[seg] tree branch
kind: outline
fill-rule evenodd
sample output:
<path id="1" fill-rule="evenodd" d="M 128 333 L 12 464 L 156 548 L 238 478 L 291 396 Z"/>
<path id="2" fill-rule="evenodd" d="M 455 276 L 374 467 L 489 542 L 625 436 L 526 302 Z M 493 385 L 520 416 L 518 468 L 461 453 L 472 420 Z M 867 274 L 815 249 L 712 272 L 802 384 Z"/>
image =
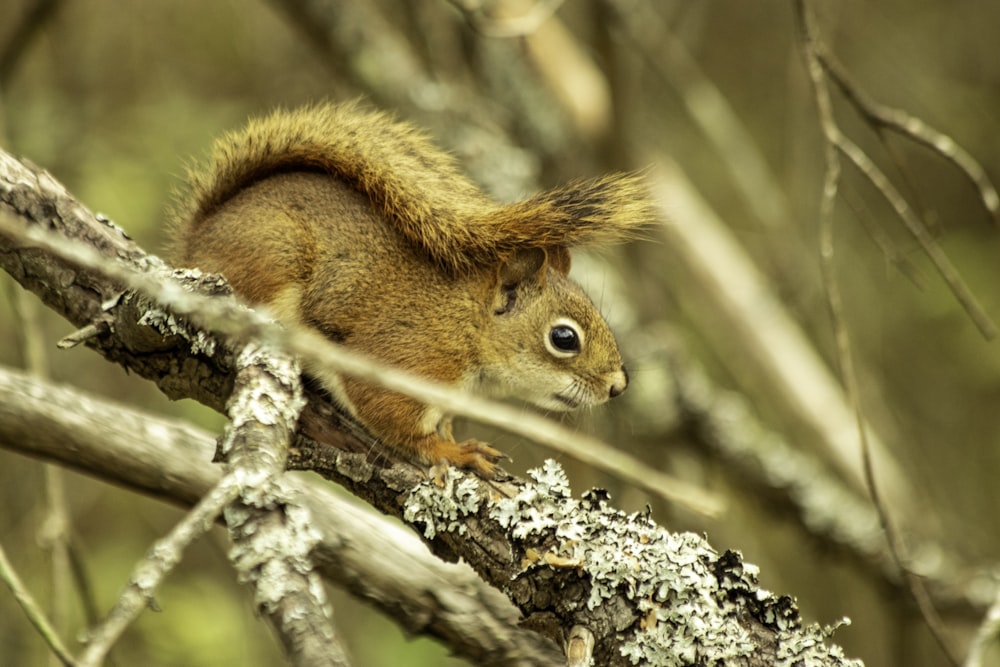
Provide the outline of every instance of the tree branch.
<path id="1" fill-rule="evenodd" d="M 249 344 L 237 359 L 237 380 L 228 404 L 231 422 L 221 446 L 229 460 L 226 474 L 165 537 L 157 541 L 137 567 L 107 619 L 91 631 L 79 665 L 89 667 L 99 666 L 122 633 L 146 609 L 160 583 L 178 564 L 186 547 L 208 530 L 224 509 L 234 544 L 231 554 L 242 581 L 254 587 L 256 604 L 272 623 L 294 665 L 314 665 L 347 666 L 347 661 L 329 626 L 325 600 L 308 557 L 315 537 L 302 510 L 286 502 L 277 477 L 283 472 L 288 443 L 303 402 L 297 364 L 278 353 Z"/>
<path id="2" fill-rule="evenodd" d="M 331 622 L 331 609 L 313 567 L 310 555 L 321 536 L 312 528 L 309 511 L 296 501 L 282 477 L 287 459 L 288 446 L 304 403 L 298 363 L 283 351 L 250 342 L 238 355 L 235 387 L 226 405 L 230 420 L 219 446 L 219 457 L 226 461 L 226 477 L 237 483 L 240 497 L 225 508 L 225 518 L 234 545 L 230 553 L 240 581 L 253 587 L 255 604 L 274 629 L 294 666 L 345 667 L 350 663 Z"/>
<path id="3" fill-rule="evenodd" d="M 856 110 L 876 129 L 888 129 L 930 149 L 954 164 L 971 182 L 978 192 L 983 205 L 992 217 L 995 224 L 1000 224 L 1000 196 L 984 168 L 968 151 L 949 136 L 902 109 L 890 107 L 874 99 L 856 83 L 843 65 L 822 41 L 816 41 L 814 54 L 826 73 Z"/>
<path id="4" fill-rule="evenodd" d="M 904 197 L 871 158 L 863 150 L 841 131 L 834 118 L 826 76 L 831 72 L 832 60 L 820 57 L 827 50 L 814 26 L 810 8 L 802 0 L 798 0 L 795 5 L 808 72 L 820 107 L 820 120 L 828 150 L 839 151 L 853 163 L 886 200 L 928 257 L 953 295 L 986 340 L 992 340 L 998 333 L 997 327 L 976 298 L 948 257 Z M 901 119 L 883 109 L 873 107 L 867 99 L 860 96 L 860 92 L 852 89 L 843 72 L 833 66 L 834 75 L 841 75 L 836 80 L 842 89 L 852 90 L 849 99 L 878 127 L 886 127 L 904 133 L 930 146 L 960 166 L 979 188 L 985 205 L 994 214 L 996 194 L 981 168 L 977 171 L 974 161 L 969 172 L 971 157 L 956 152 L 957 146 L 946 136 L 932 133 L 929 128 L 908 117 Z M 836 162 L 836 175 L 839 180 L 839 159 L 827 156 L 827 178 L 834 174 L 829 167 Z M 824 192 L 824 200 L 833 200 Z"/>
<path id="5" fill-rule="evenodd" d="M 61 663 L 67 667 L 73 667 L 78 664 L 61 639 L 58 632 L 48 620 L 44 612 L 20 578 L 7 558 L 5 550 L 0 545 L 0 578 L 9 588 L 31 624 L 35 626 L 41 636 Z"/>
<path id="6" fill-rule="evenodd" d="M 285 493 L 307 511 L 320 539 L 313 544 L 311 558 L 324 578 L 371 605 L 402 626 L 406 633 L 428 635 L 444 641 L 458 654 L 477 664 L 491 666 L 551 667 L 560 663 L 555 647 L 535 633 L 517 628 L 518 613 L 503 595 L 489 587 L 466 566 L 445 563 L 432 555 L 412 531 L 344 499 L 325 483 L 297 476 L 284 476 Z M 219 466 L 210 466 L 216 438 L 185 423 L 164 418 L 90 396 L 73 389 L 0 367 L 0 448 L 43 459 L 174 504 L 192 506 L 218 484 L 223 472 Z"/>
<path id="7" fill-rule="evenodd" d="M 384 460 L 379 465 L 330 446 L 364 442 L 355 432 L 331 419 L 330 404 L 314 396 L 310 401 L 312 420 L 303 417 L 289 462 L 310 469 L 344 485 L 368 503 L 419 528 L 435 553 L 446 559 L 464 558 L 484 580 L 507 594 L 531 625 L 560 644 L 565 633 L 579 626 L 594 634 L 594 659 L 599 665 L 625 665 L 641 659 L 653 664 L 702 661 L 746 665 L 810 659 L 822 665 L 857 664 L 824 643 L 830 632 L 814 626 L 804 627 L 793 601 L 758 589 L 755 570 L 733 551 L 720 555 L 703 539 L 691 534 L 671 534 L 644 515 L 626 515 L 610 507 L 605 493 L 595 490 L 574 501 L 562 471 L 553 462 L 532 474 L 533 480 L 489 484 L 451 469 L 442 477 L 443 489 L 413 466 Z M 186 316 L 236 339 L 256 336 L 290 343 L 297 354 L 321 342 L 305 332 L 290 332 L 284 337 L 251 313 L 242 312 L 230 298 L 188 299 L 161 265 L 89 214 L 44 173 L 29 171 L 0 153 L 0 201 L 33 228 L 53 227 L 100 250 L 113 247 L 114 266 L 133 266 L 131 270 L 89 264 L 84 269 L 56 249 L 59 243 L 23 242 L 9 226 L 1 227 L 0 265 L 82 327 L 95 320 L 114 323 L 105 334 L 87 340 L 97 350 L 173 391 L 219 406 L 232 384 L 232 355 L 225 337 L 207 333 L 130 295 L 119 299 L 122 281 L 138 269 L 143 291 L 177 311 L 188 304 Z M 360 363 L 332 346 L 319 346 L 337 358 L 338 370 L 356 373 Z M 218 284 L 204 279 L 193 289 L 218 291 Z M 436 390 L 427 394 L 434 403 L 451 396 Z M 406 383 L 379 370 L 379 381 Z M 70 302 L 64 294 L 69 291 L 89 305 Z M 155 315 L 160 330 L 147 326 Z"/>
<path id="8" fill-rule="evenodd" d="M 818 56 L 819 38 L 808 0 L 797 0 L 795 4 L 802 56 L 814 91 L 821 128 L 824 136 L 825 174 L 819 213 L 820 250 L 822 277 L 835 339 L 842 381 L 857 421 L 857 430 L 867 487 L 885 535 L 889 552 L 907 583 L 908 589 L 932 634 L 953 665 L 959 664 L 956 652 L 945 632 L 943 623 L 922 581 L 904 563 L 902 542 L 882 496 L 874 469 L 871 446 L 861 405 L 857 375 L 854 367 L 852 346 L 843 313 L 842 299 L 834 268 L 833 216 L 841 177 L 840 152 L 850 158 L 889 200 L 941 272 L 948 284 L 988 339 L 996 334 L 992 322 L 978 306 L 941 249 L 930 237 L 923 225 L 910 210 L 906 202 L 863 151 L 842 134 L 835 120 L 825 71 Z"/>

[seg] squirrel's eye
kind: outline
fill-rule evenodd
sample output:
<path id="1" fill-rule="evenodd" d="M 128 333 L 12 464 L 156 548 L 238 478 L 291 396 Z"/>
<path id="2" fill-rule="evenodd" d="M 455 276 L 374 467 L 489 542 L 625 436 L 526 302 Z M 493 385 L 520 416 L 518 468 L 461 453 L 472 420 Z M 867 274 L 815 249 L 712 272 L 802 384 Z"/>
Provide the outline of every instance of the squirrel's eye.
<path id="1" fill-rule="evenodd" d="M 565 357 L 574 356 L 581 351 L 581 339 L 576 329 L 569 325 L 560 323 L 552 327 L 549 331 L 547 342 L 549 351 L 555 356 L 560 357 Z"/>
<path id="2" fill-rule="evenodd" d="M 550 339 L 555 348 L 564 351 L 573 351 L 579 349 L 579 340 L 575 330 L 567 326 L 557 326 L 552 329 L 550 333 Z"/>

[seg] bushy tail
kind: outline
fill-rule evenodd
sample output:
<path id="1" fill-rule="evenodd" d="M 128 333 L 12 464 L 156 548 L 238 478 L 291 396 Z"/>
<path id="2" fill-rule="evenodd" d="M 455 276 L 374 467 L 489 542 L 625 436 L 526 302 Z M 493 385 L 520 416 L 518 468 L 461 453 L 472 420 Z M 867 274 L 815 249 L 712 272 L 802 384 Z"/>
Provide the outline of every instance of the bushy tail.
<path id="1" fill-rule="evenodd" d="M 483 224 L 492 228 L 503 246 L 561 246 L 568 247 L 612 244 L 635 237 L 641 229 L 655 220 L 655 213 L 647 192 L 643 177 L 635 173 L 608 175 L 593 179 L 573 181 L 557 188 L 541 192 L 525 200 L 501 208 L 492 214 Z"/>
<path id="2" fill-rule="evenodd" d="M 505 207 L 493 201 L 458 170 L 452 157 L 432 144 L 421 132 L 380 112 L 363 111 L 353 104 L 322 104 L 291 111 L 279 111 L 251 122 L 241 130 L 227 134 L 215 143 L 208 168 L 189 173 L 190 191 L 177 214 L 180 226 L 197 225 L 243 188 L 274 173 L 299 170 L 324 171 L 349 183 L 365 194 L 396 225 L 401 233 L 426 249 L 442 265 L 461 271 L 502 256 L 519 247 L 544 247 L 610 243 L 627 238 L 655 217 L 638 175 L 619 175 L 572 183 Z"/>

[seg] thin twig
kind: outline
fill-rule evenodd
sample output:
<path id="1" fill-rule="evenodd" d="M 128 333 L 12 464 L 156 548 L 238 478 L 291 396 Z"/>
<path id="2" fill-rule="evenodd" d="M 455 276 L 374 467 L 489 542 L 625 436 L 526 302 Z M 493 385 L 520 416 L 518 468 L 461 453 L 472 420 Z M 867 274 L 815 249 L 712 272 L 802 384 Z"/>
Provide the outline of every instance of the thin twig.
<path id="1" fill-rule="evenodd" d="M 813 32 L 806 35 L 810 67 L 819 68 L 810 74 L 815 87 L 819 81 L 825 91 L 829 105 L 829 94 L 826 82 L 828 77 L 835 82 L 848 100 L 877 129 L 888 129 L 908 137 L 934 150 L 953 162 L 977 187 L 985 207 L 995 218 L 1000 219 L 1000 198 L 981 165 L 966 151 L 948 136 L 902 110 L 889 107 L 874 100 L 850 80 L 845 68 L 840 64 Z M 825 110 L 834 133 L 824 130 L 827 140 L 848 157 L 888 202 L 936 268 L 955 297 L 987 341 L 995 338 L 998 332 L 996 325 L 980 304 L 921 219 L 885 174 L 862 149 L 838 130 L 831 107 Z M 808 10 L 797 0 L 800 15 Z"/>
<path id="2" fill-rule="evenodd" d="M 950 160 L 962 170 L 979 190 L 983 203 L 994 217 L 1000 217 L 1000 198 L 982 167 L 960 146 L 949 137 L 904 111 L 883 105 L 874 100 L 851 81 L 845 69 L 833 56 L 818 38 L 813 34 L 808 36 L 811 62 L 820 70 L 811 76 L 815 85 L 817 80 L 821 81 L 825 91 L 827 74 L 835 82 L 847 98 L 863 116 L 877 128 L 885 128 L 897 132 L 931 148 Z M 997 327 L 975 297 L 928 229 L 903 196 L 871 158 L 856 144 L 838 130 L 833 133 L 825 132 L 827 139 L 851 160 L 887 201 L 932 262 L 955 297 L 986 339 L 991 340 L 997 336 Z M 836 128 L 832 108 L 828 108 L 829 122 Z M 797 3 L 803 13 L 809 11 Z"/>
<path id="3" fill-rule="evenodd" d="M 914 285 L 917 289 L 922 291 L 926 289 L 926 277 L 916 264 L 899 247 L 884 228 L 875 222 L 872 215 L 860 197 L 851 198 L 852 193 L 848 191 L 840 191 L 844 203 L 853 211 L 855 219 L 860 223 L 871 240 L 879 249 L 886 261 L 890 264 Z"/>
<path id="4" fill-rule="evenodd" d="M 70 530 L 63 471 L 55 466 L 43 463 L 44 475 L 45 510 L 38 529 L 38 541 L 51 555 L 51 578 L 49 614 L 56 632 L 65 632 L 68 625 L 71 575 L 69 549 Z M 9 292 L 17 323 L 17 342 L 25 368 L 38 378 L 50 378 L 48 355 L 44 346 L 45 337 L 40 316 L 40 305 L 34 297 L 14 283 L 10 284 Z M 62 661 L 61 656 L 53 655 L 50 660 Z"/>
<path id="5" fill-rule="evenodd" d="M 883 196 L 902 220 L 911 234 L 927 255 L 956 299 L 972 320 L 984 338 L 991 341 L 998 333 L 996 325 L 976 298 L 948 257 L 906 200 L 884 173 L 860 147 L 839 131 L 833 140 L 838 150 L 848 157 Z"/>
<path id="6" fill-rule="evenodd" d="M 0 545 L 0 577 L 13 593 L 15 599 L 24 611 L 29 620 L 62 663 L 68 667 L 77 665 L 76 661 L 63 643 L 58 634 L 49 622 L 44 613 L 13 568 L 7 557 L 2 545 Z"/>
<path id="7" fill-rule="evenodd" d="M 98 667 L 119 637 L 152 601 L 154 592 L 166 576 L 179 562 L 185 548 L 210 529 L 225 507 L 239 496 L 242 487 L 247 481 L 244 474 L 229 474 L 221 479 L 219 483 L 195 505 L 167 535 L 155 543 L 145 557 L 136 567 L 127 586 L 104 622 L 89 634 L 88 643 L 79 663 L 80 667 Z"/>
<path id="8" fill-rule="evenodd" d="M 933 150 L 954 164 L 972 183 L 977 188 L 983 205 L 992 216 L 995 223 L 1000 224 L 1000 196 L 985 169 L 968 151 L 946 134 L 934 128 L 921 119 L 902 109 L 891 107 L 875 100 L 854 81 L 844 66 L 821 42 L 816 47 L 816 56 L 829 77 L 838 87 L 845 97 L 866 120 L 876 127 L 891 130 Z"/>
<path id="9" fill-rule="evenodd" d="M 69 549 L 70 533 L 69 513 L 66 496 L 64 475 L 62 469 L 50 464 L 44 464 L 45 512 L 39 530 L 39 541 L 51 554 L 50 570 L 51 574 L 50 612 L 53 624 L 57 631 L 63 632 L 67 631 L 72 577 L 71 575 Z"/>
<path id="10" fill-rule="evenodd" d="M 815 96 L 821 128 L 824 136 L 825 174 L 819 214 L 820 250 L 822 278 L 833 328 L 842 380 L 856 417 L 866 483 L 886 537 L 890 555 L 908 583 L 908 588 L 919 608 L 927 625 L 951 663 L 958 667 L 957 655 L 945 636 L 943 623 L 922 582 L 904 564 L 899 536 L 879 494 L 860 397 L 850 338 L 843 314 L 843 303 L 834 267 L 833 217 L 841 172 L 839 151 L 858 164 L 861 155 L 869 162 L 867 156 L 840 132 L 834 117 L 825 72 L 816 53 L 818 39 L 812 14 L 805 0 L 795 0 L 796 16 L 799 25 L 802 53 Z M 884 190 L 876 183 L 883 195 L 887 192 L 905 202 L 895 189 Z M 870 177 L 872 173 L 888 183 L 881 171 L 863 171 Z"/>
<path id="11" fill-rule="evenodd" d="M 75 542 L 71 541 L 68 545 L 69 562 L 74 585 L 79 595 L 85 622 L 88 627 L 97 624 L 100 619 L 100 613 L 93 587 L 92 578 L 89 574 L 81 550 Z"/>

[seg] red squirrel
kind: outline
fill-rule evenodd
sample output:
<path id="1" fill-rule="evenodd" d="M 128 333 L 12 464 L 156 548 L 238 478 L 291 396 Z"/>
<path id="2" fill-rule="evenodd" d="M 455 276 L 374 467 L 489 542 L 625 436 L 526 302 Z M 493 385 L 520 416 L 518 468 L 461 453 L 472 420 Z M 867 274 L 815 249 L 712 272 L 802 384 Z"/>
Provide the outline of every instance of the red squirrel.
<path id="1" fill-rule="evenodd" d="M 626 239 L 654 217 L 639 176 L 619 175 L 572 183 L 509 205 L 495 203 L 457 169 L 452 159 L 412 126 L 352 104 L 321 104 L 290 111 L 277 111 L 217 140 L 207 169 L 191 173 L 189 194 L 180 204 L 175 227 L 178 264 L 223 274 L 237 293 L 252 303 L 266 304 L 284 324 L 313 327 L 331 340 L 410 372 L 489 397 L 517 397 L 546 410 L 566 410 L 603 403 L 625 391 L 628 379 L 615 338 L 595 305 L 569 277 L 571 246 L 604 244 Z M 335 399 L 385 444 L 424 464 L 450 463 L 490 478 L 502 453 L 477 440 L 454 442 L 450 417 L 411 398 L 365 381 L 306 368 Z"/>

